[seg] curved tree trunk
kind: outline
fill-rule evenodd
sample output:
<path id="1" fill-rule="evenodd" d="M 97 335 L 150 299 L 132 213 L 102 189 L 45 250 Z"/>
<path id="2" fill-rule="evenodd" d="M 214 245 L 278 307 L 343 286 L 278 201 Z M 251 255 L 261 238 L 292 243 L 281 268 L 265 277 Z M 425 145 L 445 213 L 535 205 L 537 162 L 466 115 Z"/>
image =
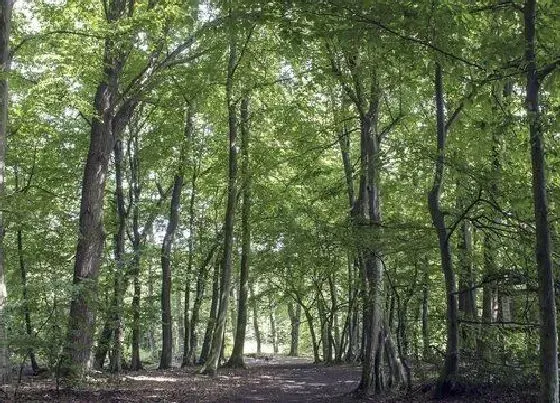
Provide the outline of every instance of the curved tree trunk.
<path id="1" fill-rule="evenodd" d="M 440 203 L 445 164 L 446 123 L 445 123 L 442 66 L 436 61 L 435 74 L 436 125 L 437 131 L 437 151 L 435 171 L 433 186 L 428 196 L 428 206 L 432 217 L 432 221 L 438 236 L 441 258 L 441 265 L 445 280 L 446 302 L 446 352 L 444 365 L 437 384 L 435 394 L 439 398 L 449 393 L 452 386 L 452 381 L 457 372 L 458 358 L 457 298 L 456 293 L 455 277 L 448 231 L 445 224 L 444 215 Z"/>

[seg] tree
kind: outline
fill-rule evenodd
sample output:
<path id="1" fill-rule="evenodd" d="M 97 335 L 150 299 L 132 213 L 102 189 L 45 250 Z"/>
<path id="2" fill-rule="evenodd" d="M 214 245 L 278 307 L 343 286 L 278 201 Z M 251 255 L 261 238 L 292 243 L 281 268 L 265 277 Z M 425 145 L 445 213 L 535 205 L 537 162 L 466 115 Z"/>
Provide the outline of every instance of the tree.
<path id="1" fill-rule="evenodd" d="M 8 84 L 8 74 L 11 68 L 10 43 L 10 34 L 12 15 L 14 0 L 2 0 L 0 7 L 0 68 L 2 76 L 0 79 L 0 200 L 2 200 L 2 207 L 5 203 L 6 151 L 8 132 L 8 109 L 9 105 Z M 0 212 L 0 381 L 4 383 L 8 380 L 11 369 L 9 363 L 6 315 L 7 291 L 5 281 L 5 263 L 4 240 L 5 232 L 3 216 L 4 207 Z"/>
<path id="2" fill-rule="evenodd" d="M 119 78 L 126 63 L 128 52 L 118 43 L 110 39 L 106 39 L 103 59 L 104 67 L 104 76 L 98 85 L 93 103 L 95 114 L 92 118 L 89 149 L 83 175 L 80 208 L 79 236 L 75 261 L 73 283 L 75 287 L 70 307 L 70 312 L 68 334 L 61 363 L 62 374 L 81 376 L 87 368 L 93 337 L 96 313 L 97 283 L 105 237 L 103 229 L 103 204 L 109 159 L 116 140 L 122 132 L 138 101 L 132 98 L 123 104 L 119 104 Z M 132 16 L 134 11 L 134 3 L 128 3 L 116 0 L 110 0 L 107 6 L 106 13 L 107 23 L 116 23 L 127 16 Z"/>
<path id="3" fill-rule="evenodd" d="M 251 186 L 249 166 L 249 116 L 248 107 L 249 101 L 247 96 L 241 100 L 240 111 L 241 153 L 242 156 L 241 177 L 243 181 L 241 221 L 241 256 L 239 282 L 239 298 L 237 312 L 237 323 L 234 346 L 228 364 L 229 367 L 245 367 L 243 356 L 246 332 L 248 312 L 248 305 L 249 269 L 251 242 L 250 224 L 251 192 Z"/>
<path id="4" fill-rule="evenodd" d="M 526 107 L 530 141 L 534 208 L 536 231 L 536 243 L 535 248 L 539 289 L 538 296 L 540 311 L 540 348 L 541 402 L 559 402 L 558 365 L 558 344 L 554 280 L 552 264 L 552 252 L 548 212 L 546 169 L 541 117 L 539 106 L 539 93 L 540 83 L 552 69 L 556 68 L 556 62 L 539 71 L 536 57 L 537 53 L 536 48 L 537 44 L 536 29 L 537 0 L 526 0 L 524 10 L 525 32 L 525 61 L 527 66 L 526 81 Z"/>

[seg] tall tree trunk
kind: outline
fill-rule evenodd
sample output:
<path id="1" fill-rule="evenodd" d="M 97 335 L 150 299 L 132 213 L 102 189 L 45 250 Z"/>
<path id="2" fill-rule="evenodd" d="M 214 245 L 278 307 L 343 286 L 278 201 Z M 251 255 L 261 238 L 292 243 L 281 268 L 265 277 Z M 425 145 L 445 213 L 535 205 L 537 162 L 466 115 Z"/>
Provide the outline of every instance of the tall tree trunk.
<path id="1" fill-rule="evenodd" d="M 432 218 L 432 222 L 437 232 L 441 257 L 441 266 L 445 281 L 446 303 L 446 351 L 444 365 L 437 384 L 435 393 L 436 397 L 442 397 L 450 392 L 453 384 L 452 379 L 457 374 L 458 352 L 457 302 L 455 277 L 448 231 L 444 219 L 444 213 L 441 208 L 440 202 L 444 175 L 445 161 L 446 126 L 445 119 L 442 68 L 440 63 L 436 62 L 435 73 L 436 128 L 437 133 L 437 153 L 433 186 L 428 195 L 428 205 Z"/>
<path id="2" fill-rule="evenodd" d="M 191 188 L 191 192 L 189 204 L 189 237 L 188 244 L 189 252 L 187 268 L 187 275 L 184 296 L 184 306 L 183 329 L 184 333 L 183 340 L 183 354 L 181 367 L 185 367 L 194 364 L 194 347 L 190 337 L 194 337 L 194 332 L 191 328 L 191 325 L 197 325 L 192 323 L 189 315 L 190 309 L 190 304 L 191 284 L 194 256 L 195 222 L 195 208 L 197 171 L 193 158 L 192 165 Z"/>
<path id="3" fill-rule="evenodd" d="M 358 262 L 358 258 L 352 257 L 355 253 L 349 253 L 348 260 L 348 312 L 346 330 L 348 341 L 348 349 L 346 356 L 346 361 L 353 361 L 358 357 L 357 350 L 358 339 L 357 336 L 357 324 L 358 308 L 356 303 L 356 298 L 358 290 L 356 282 Z M 354 172 L 350 155 L 350 134 L 345 124 L 342 125 L 341 133 L 338 137 L 346 183 L 350 214 L 350 218 L 354 221 L 357 217 L 358 209 L 356 203 L 354 192 Z"/>
<path id="4" fill-rule="evenodd" d="M 110 359 L 110 368 L 111 372 L 119 372 L 121 365 L 121 354 L 124 331 L 122 323 L 122 319 L 124 312 L 124 299 L 126 290 L 128 287 L 128 271 L 125 254 L 126 226 L 128 212 L 125 202 L 125 196 L 123 186 L 123 177 L 124 159 L 122 141 L 118 138 L 114 146 L 115 165 L 116 189 L 115 195 L 117 204 L 117 220 L 118 224 L 117 231 L 115 235 L 115 257 L 117 270 L 115 276 L 115 300 L 118 302 L 114 308 L 115 318 L 114 327 L 113 348 Z"/>
<path id="5" fill-rule="evenodd" d="M 133 279 L 133 286 L 134 290 L 132 302 L 132 311 L 133 315 L 132 326 L 132 360 L 131 369 L 135 371 L 139 370 L 143 367 L 140 358 L 140 341 L 141 337 L 140 320 L 140 306 L 141 294 L 140 269 L 141 255 L 148 235 L 152 230 L 153 223 L 161 206 L 165 201 L 172 188 L 171 186 L 164 192 L 159 184 L 157 187 L 160 193 L 160 197 L 156 203 L 154 212 L 149 215 L 144 224 L 142 231 L 140 233 L 139 220 L 140 215 L 139 210 L 141 187 L 139 175 L 138 140 L 138 127 L 131 131 L 128 147 L 130 179 L 129 182 L 129 198 L 132 204 L 132 240 L 133 254 L 130 265 L 130 275 Z M 148 284 L 148 297 L 150 298 L 153 294 L 153 285 L 150 271 L 148 274 L 149 279 Z M 148 338 L 152 337 L 151 329 L 148 330 Z"/>
<path id="6" fill-rule="evenodd" d="M 536 243 L 535 247 L 537 267 L 537 274 L 539 287 L 538 292 L 540 312 L 540 348 L 541 402 L 559 402 L 558 364 L 558 346 L 554 282 L 552 263 L 552 250 L 550 238 L 550 225 L 548 219 L 548 206 L 546 186 L 546 168 L 543 131 L 539 107 L 540 79 L 545 77 L 539 77 L 536 50 L 537 46 L 536 27 L 537 0 L 526 0 L 524 10 L 526 51 L 525 58 L 527 72 L 526 87 L 526 106 L 529 131 L 531 154 L 534 210 L 536 229 Z"/>
<path id="7" fill-rule="evenodd" d="M 220 354 L 222 346 L 228 310 L 231 283 L 232 265 L 232 250 L 233 242 L 234 222 L 237 200 L 237 117 L 236 104 L 233 99 L 233 76 L 239 61 L 237 54 L 237 46 L 235 37 L 232 35 L 230 42 L 228 69 L 226 88 L 226 96 L 228 112 L 229 144 L 228 193 L 224 227 L 224 236 L 223 253 L 221 265 L 220 294 L 217 321 L 213 334 L 211 349 L 209 358 L 203 367 L 202 371 L 212 375 L 216 373 L 219 363 Z"/>
<path id="8" fill-rule="evenodd" d="M 187 110 L 185 115 L 184 136 L 181 147 L 178 171 L 174 178 L 174 182 L 171 201 L 169 219 L 161 250 L 162 278 L 161 307 L 162 305 L 162 347 L 161 358 L 159 368 L 166 369 L 172 367 L 172 350 L 173 346 L 172 335 L 172 323 L 171 302 L 172 284 L 171 255 L 175 233 L 180 218 L 179 211 L 181 203 L 181 196 L 184 180 L 184 171 L 187 158 L 191 151 L 191 144 L 194 132 L 193 119 L 194 121 L 194 109 L 191 105 L 187 105 Z"/>
<path id="9" fill-rule="evenodd" d="M 124 128 L 137 104 L 137 99 L 128 99 L 118 107 L 119 77 L 127 61 L 128 52 L 121 50 L 113 39 L 107 38 L 105 42 L 104 63 L 104 75 L 97 88 L 94 100 L 94 113 L 91 121 L 90 142 L 83 175 L 79 220 L 79 234 L 74 269 L 73 284 L 76 291 L 72 294 L 67 337 L 60 363 L 60 375 L 81 377 L 90 365 L 90 355 L 96 321 L 98 277 L 106 234 L 103 228 L 103 210 L 106 180 L 109 158 L 115 142 Z M 126 15 L 131 16 L 133 11 L 134 3 L 114 0 L 108 2 L 106 16 L 109 23 L 115 23 Z"/>
<path id="10" fill-rule="evenodd" d="M 125 201 L 123 187 L 123 156 L 122 143 L 119 138 L 115 144 L 114 148 L 115 164 L 115 179 L 116 185 L 115 192 L 116 206 L 117 228 L 114 238 L 114 250 L 116 270 L 115 269 L 114 292 L 110 300 L 108 316 L 101 333 L 95 355 L 94 367 L 98 369 L 102 369 L 111 346 L 111 336 L 113 336 L 113 349 L 110 360 L 110 368 L 111 372 L 120 372 L 121 328 L 121 320 L 127 279 L 126 264 L 124 259 L 125 247 L 126 226 L 127 212 L 125 206 Z"/>
<path id="11" fill-rule="evenodd" d="M 291 326 L 291 336 L 290 349 L 288 355 L 291 356 L 298 356 L 299 350 L 299 331 L 301 320 L 301 305 L 296 304 L 294 311 L 294 304 L 290 302 L 288 305 L 288 314 L 290 318 Z"/>
<path id="12" fill-rule="evenodd" d="M 462 319 L 474 321 L 476 315 L 474 279 L 473 250 L 473 232 L 472 223 L 466 219 L 461 224 L 459 230 L 457 247 L 458 253 L 459 277 L 459 312 Z M 462 325 L 461 330 L 462 349 L 472 349 L 474 346 L 473 340 L 474 335 L 470 326 Z M 457 205 L 459 213 L 465 208 L 463 200 L 463 193 L 458 187 Z"/>
<path id="13" fill-rule="evenodd" d="M 249 267 L 251 243 L 250 211 L 251 205 L 251 182 L 249 144 L 249 129 L 248 125 L 249 113 L 248 107 L 249 101 L 247 97 L 244 97 L 241 102 L 240 111 L 241 149 L 242 158 L 241 171 L 241 177 L 244 182 L 242 192 L 241 225 L 241 254 L 238 307 L 237 312 L 237 326 L 234 345 L 232 353 L 228 363 L 228 367 L 239 368 L 244 368 L 245 364 L 243 359 L 248 313 L 248 299 Z"/>
<path id="14" fill-rule="evenodd" d="M 381 384 L 378 379 L 374 379 L 380 372 L 375 358 L 378 353 L 378 349 L 383 347 L 379 344 L 381 327 L 381 316 L 383 281 L 383 268 L 380 253 L 373 245 L 367 248 L 362 247 L 362 278 L 364 282 L 363 293 L 364 316 L 363 321 L 363 332 L 365 344 L 363 348 L 363 355 L 361 379 L 356 392 L 357 396 L 367 396 L 373 393 Z M 360 119 L 361 135 L 361 148 L 360 194 L 358 200 L 359 217 L 373 230 L 377 232 L 381 219 L 378 180 L 380 163 L 379 158 L 379 145 L 376 131 L 377 121 L 377 113 L 379 102 L 379 89 L 375 84 L 372 92 L 369 111 L 367 115 L 362 115 Z"/>
<path id="15" fill-rule="evenodd" d="M 0 84 L 0 199 L 1 203 L 0 207 L 0 381 L 3 383 L 8 382 L 11 370 L 8 358 L 6 307 L 7 295 L 5 280 L 5 263 L 4 240 L 5 232 L 3 216 L 3 212 L 5 209 L 5 172 L 8 120 L 8 106 L 9 102 L 8 89 L 8 75 L 10 68 L 9 38 L 11 28 L 12 12 L 14 0 L 2 0 L 0 4 L 0 67 L 1 71 Z"/>
<path id="16" fill-rule="evenodd" d="M 171 253 L 175 230 L 178 224 L 181 193 L 183 184 L 183 176 L 179 174 L 175 175 L 169 219 L 161 250 L 162 278 L 161 304 L 162 310 L 162 348 L 159 369 L 166 369 L 171 368 L 172 364 L 172 349 L 173 345 L 172 338 L 171 285 L 172 287 L 171 258 Z"/>

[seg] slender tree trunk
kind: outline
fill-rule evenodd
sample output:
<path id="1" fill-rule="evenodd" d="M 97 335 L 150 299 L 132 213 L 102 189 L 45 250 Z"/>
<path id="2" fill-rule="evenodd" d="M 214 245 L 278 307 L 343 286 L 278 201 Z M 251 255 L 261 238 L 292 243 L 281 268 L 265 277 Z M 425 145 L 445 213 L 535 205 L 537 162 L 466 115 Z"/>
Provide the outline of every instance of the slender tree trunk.
<path id="1" fill-rule="evenodd" d="M 446 352 L 444 365 L 437 384 L 435 393 L 436 397 L 441 398 L 450 392 L 453 384 L 452 379 L 456 376 L 458 363 L 458 337 L 457 314 L 457 303 L 455 277 L 448 231 L 445 224 L 444 215 L 440 203 L 443 182 L 445 163 L 446 124 L 445 121 L 442 66 L 436 61 L 435 74 L 435 95 L 436 105 L 437 149 L 435 172 L 433 186 L 428 196 L 428 206 L 432 217 L 432 221 L 438 236 L 441 258 L 441 265 L 445 281 L 446 303 Z"/>
<path id="2" fill-rule="evenodd" d="M 424 265 L 424 276 L 422 298 L 422 329 L 423 351 L 423 359 L 426 360 L 430 355 L 430 341 L 428 323 L 428 307 L 429 287 L 428 262 L 426 261 Z"/>
<path id="3" fill-rule="evenodd" d="M 33 334 L 31 316 L 29 305 L 29 301 L 27 281 L 27 269 L 25 264 L 25 260 L 23 248 L 23 232 L 21 228 L 18 228 L 17 233 L 17 248 L 19 260 L 21 280 L 22 280 L 22 290 L 24 318 L 26 333 L 30 339 L 34 337 Z M 34 348 L 30 347 L 28 350 L 29 357 L 31 362 L 32 370 L 35 375 L 40 371 L 36 360 Z"/>
<path id="4" fill-rule="evenodd" d="M 539 107 L 540 80 L 536 52 L 537 45 L 536 26 L 537 0 L 526 0 L 524 10 L 526 51 L 525 58 L 527 72 L 526 93 L 526 105 L 529 130 L 531 153 L 534 211 L 536 228 L 536 250 L 537 273 L 539 288 L 538 292 L 540 312 L 540 348 L 541 402 L 559 402 L 558 364 L 558 343 L 553 269 L 552 264 L 552 250 L 550 238 L 550 226 L 548 218 L 548 212 L 546 168 L 543 131 Z"/>
<path id="5" fill-rule="evenodd" d="M 249 129 L 248 125 L 249 113 L 248 107 L 249 101 L 247 97 L 244 97 L 241 102 L 240 113 L 241 145 L 242 162 L 241 169 L 241 177 L 244 182 L 242 195 L 243 201 L 241 215 L 241 254 L 239 294 L 237 316 L 237 328 L 233 350 L 228 365 L 230 367 L 245 367 L 243 356 L 245 343 L 248 312 L 249 263 L 250 259 L 251 239 L 250 215 L 251 201 L 251 184 L 249 144 Z"/>
<path id="6" fill-rule="evenodd" d="M 159 368 L 166 369 L 171 367 L 173 358 L 172 351 L 173 347 L 172 334 L 172 323 L 171 300 L 172 286 L 171 253 L 176 229 L 180 218 L 179 211 L 181 203 L 181 197 L 184 181 L 184 170 L 187 156 L 191 151 L 190 143 L 192 140 L 194 129 L 193 123 L 194 115 L 194 111 L 192 106 L 188 104 L 186 115 L 184 133 L 184 138 L 182 144 L 181 149 L 178 173 L 175 175 L 170 210 L 169 219 L 161 250 L 162 276 L 162 291 L 161 295 L 162 315 L 162 347 L 161 358 Z"/>
<path id="7" fill-rule="evenodd" d="M 321 360 L 319 352 L 319 346 L 317 338 L 313 324 L 313 317 L 309 309 L 305 307 L 299 302 L 297 303 L 302 306 L 309 330 L 311 337 L 313 351 L 314 363 L 318 363 L 322 361 Z"/>
<path id="8" fill-rule="evenodd" d="M 139 370 L 143 367 L 140 358 L 140 341 L 141 337 L 140 310 L 141 293 L 140 270 L 141 255 L 148 234 L 151 233 L 152 227 L 157 214 L 153 213 L 148 217 L 141 233 L 139 225 L 139 209 L 141 190 L 139 175 L 138 140 L 138 128 L 132 131 L 128 146 L 129 164 L 130 169 L 129 198 L 132 202 L 132 238 L 133 254 L 130 265 L 130 274 L 133 279 L 133 286 L 134 290 L 132 304 L 133 319 L 132 322 L 132 360 L 131 369 L 135 371 Z M 166 199 L 171 187 L 165 193 L 159 185 L 160 197 L 156 203 L 155 210 L 157 212 Z M 150 271 L 148 274 L 149 279 L 148 284 L 148 297 L 153 296 L 153 285 Z M 150 339 L 153 333 L 151 327 L 148 331 L 148 338 Z"/>
<path id="9" fill-rule="evenodd" d="M 204 338 L 200 357 L 200 361 L 203 363 L 207 362 L 209 356 L 215 327 L 217 318 L 218 307 L 220 292 L 220 286 L 219 282 L 220 278 L 220 267 L 218 263 L 215 263 L 214 268 L 212 286 L 212 296 L 211 303 L 210 314 Z"/>
<path id="10" fill-rule="evenodd" d="M 276 320 L 275 307 L 271 300 L 269 303 L 269 316 L 271 336 L 271 342 L 273 346 L 273 350 L 274 354 L 277 354 L 279 350 L 278 349 L 278 339 L 276 323 Z"/>
<path id="11" fill-rule="evenodd" d="M 183 183 L 183 176 L 179 174 L 175 175 L 169 219 L 162 246 L 161 256 L 162 272 L 162 289 L 161 296 L 162 318 L 162 345 L 161 358 L 159 368 L 164 370 L 172 367 L 172 349 L 173 345 L 172 338 L 171 285 L 172 287 L 171 274 L 171 253 L 175 230 L 178 225 L 180 201 Z"/>
<path id="12" fill-rule="evenodd" d="M 220 294 L 217 321 L 213 334 L 212 343 L 209 359 L 201 370 L 213 376 L 217 372 L 224 334 L 228 310 L 231 283 L 233 234 L 234 230 L 234 222 L 237 200 L 237 120 L 236 105 L 233 99 L 233 75 L 238 64 L 237 47 L 235 38 L 231 36 L 227 79 L 226 88 L 226 95 L 228 111 L 229 145 L 228 193 L 224 227 L 224 236 L 223 253 L 221 265 Z"/>
<path id="13" fill-rule="evenodd" d="M 184 306 L 183 329 L 184 333 L 183 340 L 183 354 L 181 368 L 194 364 L 194 348 L 192 348 L 192 344 L 191 337 L 194 337 L 194 332 L 191 328 L 192 323 L 189 314 L 190 308 L 191 281 L 193 268 L 194 254 L 195 224 L 195 209 L 197 170 L 193 161 L 192 166 L 193 172 L 191 178 L 191 192 L 189 204 L 189 239 L 188 244 L 189 252 L 187 268 L 187 276 L 184 294 Z"/>
<path id="14" fill-rule="evenodd" d="M 250 282 L 249 285 L 250 297 L 252 301 L 253 313 L 253 324 L 255 336 L 257 347 L 257 354 L 261 354 L 261 336 L 259 326 L 258 306 L 253 286 L 252 287 Z"/>
<path id="15" fill-rule="evenodd" d="M 5 263 L 4 240 L 5 231 L 4 224 L 3 215 L 5 200 L 5 176 L 6 154 L 8 119 L 8 105 L 9 101 L 8 90 L 8 74 L 10 70 L 9 38 L 11 28 L 12 12 L 14 0 L 2 0 L 0 4 L 0 67 L 1 71 L 0 84 L 0 204 L 0 304 L 0 380 L 2 384 L 9 380 L 11 370 L 8 358 L 6 307 L 7 295 L 5 280 Z"/>
<path id="16" fill-rule="evenodd" d="M 222 235 L 220 232 L 217 237 L 215 242 L 210 249 L 206 258 L 200 267 L 198 274 L 195 297 L 193 305 L 190 328 L 191 334 L 189 339 L 191 343 L 187 361 L 187 364 L 194 364 L 196 360 L 195 353 L 197 343 L 196 330 L 200 316 L 200 310 L 202 305 L 204 294 L 204 288 L 208 272 L 208 268 L 219 246 Z M 211 307 L 211 315 L 204 339 L 200 360 L 202 362 L 206 361 L 209 350 L 211 339 L 211 334 L 216 315 L 217 307 L 217 297 L 219 289 L 219 267 L 216 265 L 213 278 L 213 289 Z"/>

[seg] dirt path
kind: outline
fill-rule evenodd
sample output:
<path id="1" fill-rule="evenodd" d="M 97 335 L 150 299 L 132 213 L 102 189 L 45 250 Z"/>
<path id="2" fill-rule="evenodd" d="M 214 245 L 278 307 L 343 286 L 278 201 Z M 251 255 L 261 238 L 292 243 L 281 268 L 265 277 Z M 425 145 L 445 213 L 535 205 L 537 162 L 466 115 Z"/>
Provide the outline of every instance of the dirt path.
<path id="1" fill-rule="evenodd" d="M 332 366 L 314 365 L 307 359 L 283 357 L 270 361 L 247 359 L 248 370 L 220 370 L 219 375 L 214 378 L 198 374 L 195 369 L 162 371 L 152 370 L 122 374 L 118 377 L 108 377 L 105 373 L 89 380 L 87 387 L 62 390 L 57 394 L 53 380 L 39 382 L 30 380 L 19 387 L 14 397 L 13 390 L 0 397 L 0 401 L 15 401 L 110 402 L 288 402 L 365 402 L 352 398 L 347 394 L 357 387 L 360 371 L 358 366 L 342 365 Z M 535 394 L 530 391 L 502 390 L 487 389 L 475 391 L 459 398 L 450 399 L 445 402 L 529 402 L 536 401 Z M 419 387 L 413 394 L 404 396 L 402 392 L 394 392 L 384 396 L 378 396 L 368 401 L 377 403 L 400 402 L 422 402 L 430 400 L 431 392 L 422 392 Z"/>
<path id="2" fill-rule="evenodd" d="M 100 376 L 92 379 L 87 388 L 77 388 L 57 393 L 52 382 L 36 382 L 22 385 L 17 392 L 18 401 L 113 402 L 344 402 L 359 402 L 345 395 L 356 387 L 359 379 L 359 367 L 345 365 L 330 367 L 312 364 L 308 359 L 284 357 L 270 361 L 247 359 L 248 370 L 234 370 L 222 369 L 214 379 L 198 374 L 195 369 L 163 371 L 154 370 L 122 374 L 119 378 Z"/>

